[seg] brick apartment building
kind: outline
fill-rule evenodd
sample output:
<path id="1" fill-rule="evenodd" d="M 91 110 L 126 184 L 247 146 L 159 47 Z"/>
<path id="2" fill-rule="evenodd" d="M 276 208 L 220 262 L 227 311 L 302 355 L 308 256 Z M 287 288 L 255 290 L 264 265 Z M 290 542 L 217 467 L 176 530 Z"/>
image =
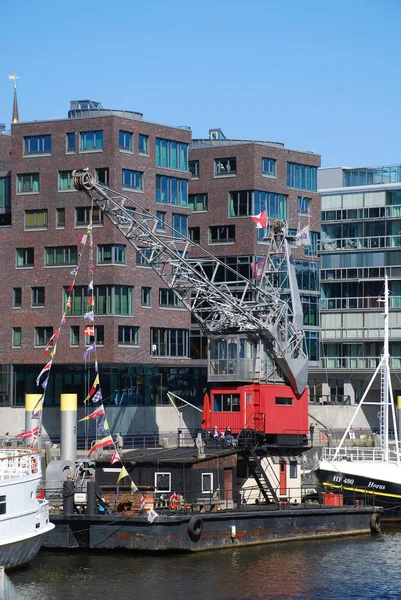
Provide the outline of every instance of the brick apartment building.
<path id="1" fill-rule="evenodd" d="M 320 202 L 316 184 L 316 172 L 321 160 L 318 155 L 288 150 L 280 143 L 226 140 L 220 130 L 211 131 L 208 139 L 191 141 L 191 130 L 146 122 L 140 113 L 103 109 L 98 102 L 72 101 L 67 119 L 12 124 L 11 134 L 0 133 L 0 249 L 2 253 L 4 290 L 0 302 L 3 325 L 0 335 L 0 401 L 2 407 L 23 407 L 26 393 L 39 393 L 35 380 L 47 360 L 43 353 L 48 339 L 59 325 L 79 253 L 80 239 L 88 226 L 91 208 L 86 194 L 74 190 L 71 178 L 72 169 L 88 167 L 98 180 L 135 201 L 192 239 L 251 279 L 251 263 L 267 253 L 263 236 L 249 217 L 266 209 L 269 217 L 289 220 L 290 233 L 307 224 L 309 211 L 313 246 L 293 249 L 301 294 L 310 360 L 317 365 L 319 342 L 318 302 L 319 292 L 319 263 L 317 257 L 317 239 L 320 228 Z M 95 334 L 102 390 L 112 431 L 166 431 L 177 427 L 175 413 L 167 404 L 166 390 L 172 391 L 200 406 L 206 382 L 206 344 L 186 309 L 177 306 L 177 300 L 119 232 L 95 207 L 93 211 L 94 270 L 91 276 L 84 259 L 78 273 L 72 297 L 72 309 L 62 329 L 46 395 L 45 426 L 50 433 L 58 431 L 58 407 L 61 393 L 76 391 L 80 405 L 93 381 L 82 355 L 92 340 L 84 335 L 87 285 L 92 275 L 96 307 Z M 184 418 L 189 427 L 200 421 L 195 411 Z"/>
<path id="2" fill-rule="evenodd" d="M 226 139 L 220 129 L 210 130 L 208 139 L 193 140 L 189 153 L 189 166 L 192 176 L 189 189 L 189 206 L 192 210 L 189 232 L 192 239 L 248 278 L 252 278 L 251 263 L 266 255 L 266 244 L 263 240 L 264 230 L 255 228 L 255 224 L 250 217 L 266 210 L 269 218 L 288 220 L 290 234 L 295 234 L 298 228 L 307 225 L 309 213 L 312 247 L 293 248 L 298 283 L 301 294 L 309 358 L 312 364 L 317 365 L 319 358 L 319 262 L 317 257 L 318 237 L 320 230 L 320 197 L 317 191 L 317 169 L 320 165 L 320 155 L 290 150 L 281 143 Z M 197 347 L 197 354 L 203 358 L 205 345 L 194 341 L 201 338 L 200 331 L 192 330 L 193 341 L 192 350 Z"/>
<path id="3" fill-rule="evenodd" d="M 5 289 L 1 295 L 0 306 L 3 322 L 0 335 L 1 399 L 3 406 L 23 406 L 25 394 L 41 392 L 34 381 L 47 360 L 43 353 L 47 342 L 59 324 L 66 302 L 66 291 L 72 280 L 71 272 L 77 265 L 81 236 L 86 232 L 91 210 L 87 196 L 73 188 L 71 175 L 74 168 L 88 167 L 97 179 L 156 213 L 168 223 L 187 233 L 189 211 L 187 202 L 189 173 L 187 154 L 192 132 L 186 129 L 162 126 L 144 121 L 141 113 L 105 110 L 97 102 L 72 102 L 68 119 L 12 124 L 11 135 L 0 135 L 0 184 L 11 191 L 9 203 L 3 201 L 0 245 L 3 256 L 3 280 Z M 83 352 L 93 340 L 84 335 L 87 286 L 92 276 L 96 309 L 95 334 L 103 396 L 107 405 L 153 407 L 151 420 L 148 416 L 137 426 L 155 430 L 155 407 L 168 402 L 165 392 L 169 389 L 183 396 L 191 396 L 200 403 L 205 382 L 205 369 L 190 367 L 189 354 L 190 314 L 183 308 L 177 307 L 175 298 L 151 269 L 147 267 L 117 229 L 94 206 L 93 215 L 94 272 L 89 272 L 87 259 L 83 258 L 72 294 L 72 309 L 62 328 L 46 396 L 46 405 L 58 406 L 61 393 L 75 391 L 82 402 L 91 383 Z"/>

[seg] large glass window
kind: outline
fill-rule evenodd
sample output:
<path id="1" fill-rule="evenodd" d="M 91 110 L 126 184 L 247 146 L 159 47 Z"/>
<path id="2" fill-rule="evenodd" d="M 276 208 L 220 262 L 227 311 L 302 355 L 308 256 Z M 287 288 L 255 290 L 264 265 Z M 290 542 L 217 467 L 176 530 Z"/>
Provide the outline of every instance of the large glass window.
<path id="1" fill-rule="evenodd" d="M 154 478 L 154 480 L 156 492 L 166 492 L 166 493 L 171 491 L 171 473 L 157 472 L 156 471 Z"/>
<path id="2" fill-rule="evenodd" d="M 75 189 L 72 176 L 72 171 L 60 171 L 59 174 L 59 185 L 58 187 L 59 191 L 75 190 Z"/>
<path id="3" fill-rule="evenodd" d="M 254 191 L 254 205 L 252 214 L 256 215 L 266 210 L 268 218 L 287 220 L 288 210 L 288 199 L 287 195 L 266 192 L 262 191 Z M 263 228 L 257 231 L 263 233 L 264 233 Z"/>
<path id="4" fill-rule="evenodd" d="M 39 135 L 37 136 L 28 136 L 24 137 L 24 155 L 41 154 L 47 154 L 51 153 L 51 135 Z"/>
<path id="5" fill-rule="evenodd" d="M 45 247 L 45 266 L 69 266 L 77 264 L 77 246 L 62 246 L 58 247 Z"/>
<path id="6" fill-rule="evenodd" d="M 129 316 L 133 315 L 133 286 L 117 286 L 95 286 L 93 293 L 94 297 L 95 315 L 125 315 Z M 70 297 L 71 308 L 68 314 L 75 315 L 82 315 L 90 310 L 89 299 L 89 292 L 86 286 L 75 286 L 71 293 L 66 289 L 64 290 L 65 300 L 65 306 L 67 303 L 67 299 Z"/>
<path id="7" fill-rule="evenodd" d="M 98 245 L 98 264 L 126 264 L 126 248 L 124 245 L 116 244 L 115 245 L 110 244 Z"/>
<path id="8" fill-rule="evenodd" d="M 152 328 L 151 329 L 151 351 L 153 356 L 189 357 L 189 331 L 184 329 Z"/>
<path id="9" fill-rule="evenodd" d="M 9 208 L 10 206 L 10 177 L 0 177 L 0 208 L 4 209 L 5 208 Z"/>
<path id="10" fill-rule="evenodd" d="M 163 167 L 188 171 L 188 162 L 187 158 L 188 150 L 188 144 L 171 140 L 156 138 L 156 165 Z"/>
<path id="11" fill-rule="evenodd" d="M 67 153 L 71 153 L 75 152 L 75 132 L 71 132 L 66 134 L 66 151 Z"/>
<path id="12" fill-rule="evenodd" d="M 98 151 L 103 150 L 103 131 L 99 130 L 94 131 L 80 132 L 80 151 L 83 152 Z"/>
<path id="13" fill-rule="evenodd" d="M 139 153 L 148 155 L 149 153 L 149 136 L 143 134 L 139 134 L 138 148 L 139 152 Z"/>
<path id="14" fill-rule="evenodd" d="M 34 267 L 34 248 L 17 248 L 16 252 L 17 260 L 17 267 L 21 268 L 26 267 Z"/>
<path id="15" fill-rule="evenodd" d="M 47 229 L 48 223 L 48 211 L 45 209 L 41 210 L 25 210 L 25 229 Z"/>
<path id="16" fill-rule="evenodd" d="M 119 345 L 139 345 L 139 326 L 128 326 L 124 325 L 118 327 L 118 341 Z"/>
<path id="17" fill-rule="evenodd" d="M 276 176 L 276 161 L 275 159 L 267 158 L 263 158 L 262 161 L 262 174 L 265 175 L 272 176 Z"/>
<path id="18" fill-rule="evenodd" d="M 122 169 L 122 184 L 123 188 L 127 188 L 132 189 L 139 191 L 143 191 L 143 172 L 125 169 Z"/>
<path id="19" fill-rule="evenodd" d="M 33 174 L 21 174 L 17 175 L 17 194 L 32 193 L 39 193 L 39 176 L 38 172 Z"/>
<path id="20" fill-rule="evenodd" d="M 229 243 L 235 242 L 235 225 L 223 225 L 219 226 L 209 226 L 209 243 L 224 243 L 231 242 Z"/>
<path id="21" fill-rule="evenodd" d="M 208 209 L 208 196 L 207 192 L 202 194 L 189 194 L 188 199 L 188 207 L 195 211 L 207 211 Z"/>
<path id="22" fill-rule="evenodd" d="M 236 191 L 234 192 L 229 192 L 230 217 L 249 216 L 253 214 L 253 191 Z"/>
<path id="23" fill-rule="evenodd" d="M 188 184 L 187 180 L 183 179 L 169 177 L 160 175 L 156 175 L 156 202 L 160 203 L 184 206 L 188 206 Z"/>
<path id="24" fill-rule="evenodd" d="M 200 171 L 199 170 L 199 160 L 191 160 L 193 161 L 189 161 L 189 171 L 190 171 L 192 175 L 192 179 L 199 178 Z"/>
<path id="25" fill-rule="evenodd" d="M 159 289 L 159 302 L 160 306 L 168 307 L 173 308 L 184 308 L 184 305 L 177 295 L 173 290 L 167 289 Z"/>
<path id="26" fill-rule="evenodd" d="M 308 215 L 311 214 L 311 199 L 307 197 L 303 196 L 298 196 L 298 214 Z"/>
<path id="27" fill-rule="evenodd" d="M 21 346 L 22 336 L 21 328 L 19 327 L 13 327 L 12 334 L 12 346 L 15 347 L 19 347 Z"/>
<path id="28" fill-rule="evenodd" d="M 180 237 L 180 234 L 188 238 L 188 216 L 182 214 L 172 213 L 172 225 L 174 230 L 173 235 L 175 237 Z"/>
<path id="29" fill-rule="evenodd" d="M 35 327 L 35 334 L 34 343 L 35 347 L 45 347 L 52 336 L 53 334 L 53 327 Z"/>
<path id="30" fill-rule="evenodd" d="M 319 262 L 295 261 L 295 267 L 297 279 L 298 286 L 300 290 L 319 291 L 319 269 L 320 267 Z"/>
<path id="31" fill-rule="evenodd" d="M 44 307 L 45 305 L 45 288 L 43 287 L 32 287 L 31 294 L 31 299 L 32 307 Z"/>
<path id="32" fill-rule="evenodd" d="M 150 307 L 151 305 L 151 287 L 142 287 L 141 290 L 141 305 L 143 306 Z"/>
<path id="33" fill-rule="evenodd" d="M 214 172 L 215 176 L 231 176 L 236 175 L 237 166 L 235 157 L 230 158 L 223 158 L 215 159 L 214 164 L 215 162 L 215 170 Z"/>
<path id="34" fill-rule="evenodd" d="M 312 191 L 317 191 L 317 167 L 295 163 L 287 162 L 287 187 Z"/>
<path id="35" fill-rule="evenodd" d="M 119 148 L 124 151 L 131 152 L 133 151 L 133 135 L 131 132 L 120 130 L 119 133 Z"/>
<path id="36" fill-rule="evenodd" d="M 99 208 L 95 207 L 76 207 L 75 212 L 75 226 L 87 226 L 92 222 L 93 225 L 101 225 L 103 222 L 103 213 Z"/>

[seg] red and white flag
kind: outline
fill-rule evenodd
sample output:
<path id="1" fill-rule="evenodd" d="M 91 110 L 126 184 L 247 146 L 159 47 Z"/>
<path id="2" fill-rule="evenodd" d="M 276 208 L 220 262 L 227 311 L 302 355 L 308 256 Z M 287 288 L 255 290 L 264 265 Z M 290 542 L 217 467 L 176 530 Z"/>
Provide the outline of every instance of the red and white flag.
<path id="1" fill-rule="evenodd" d="M 36 380 L 36 385 L 39 385 L 39 382 L 42 375 L 43 374 L 48 371 L 50 370 L 52 364 L 52 360 L 50 360 L 45 366 L 42 370 L 38 376 Z"/>
<path id="2" fill-rule="evenodd" d="M 24 431 L 20 433 L 15 436 L 17 438 L 24 438 L 24 439 L 32 437 L 37 436 L 39 432 L 39 426 L 37 426 L 32 429 L 33 430 Z"/>
<path id="3" fill-rule="evenodd" d="M 116 451 L 115 451 L 112 456 L 110 462 L 112 464 L 114 464 L 116 462 L 121 462 L 121 460 L 118 452 Z"/>
<path id="4" fill-rule="evenodd" d="M 263 211 L 257 215 L 253 216 L 251 216 L 251 218 L 256 224 L 256 228 L 259 229 L 265 229 L 267 226 L 267 215 L 266 211 Z"/>

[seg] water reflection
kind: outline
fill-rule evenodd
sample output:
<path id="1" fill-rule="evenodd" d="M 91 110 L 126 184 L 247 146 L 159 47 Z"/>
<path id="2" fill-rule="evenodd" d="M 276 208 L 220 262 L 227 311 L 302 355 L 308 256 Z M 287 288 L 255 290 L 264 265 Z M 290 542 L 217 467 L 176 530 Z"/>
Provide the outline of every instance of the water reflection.
<path id="1" fill-rule="evenodd" d="M 112 553 L 58 553 L 42 552 L 28 568 L 11 573 L 11 579 L 24 600 L 170 600 L 292 600 L 387 599 L 400 598 L 401 576 L 397 570 L 401 537 L 400 532 L 373 538 L 367 536 L 345 539 L 323 540 L 280 544 L 186 555 L 136 555 Z"/>

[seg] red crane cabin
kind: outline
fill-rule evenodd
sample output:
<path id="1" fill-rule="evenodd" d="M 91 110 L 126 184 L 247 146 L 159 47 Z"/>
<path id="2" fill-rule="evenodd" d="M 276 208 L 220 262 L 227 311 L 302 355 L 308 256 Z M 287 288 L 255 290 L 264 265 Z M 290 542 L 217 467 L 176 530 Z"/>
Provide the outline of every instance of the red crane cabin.
<path id="1" fill-rule="evenodd" d="M 209 394 L 205 394 L 202 418 L 202 428 L 207 431 L 216 426 L 220 432 L 224 432 L 227 427 L 231 428 L 232 432 L 236 434 L 245 429 L 251 429 L 265 433 L 267 438 L 274 443 L 279 435 L 283 442 L 282 436 L 290 437 L 308 434 L 308 388 L 298 397 L 289 385 L 251 383 L 247 385 L 231 385 L 211 386 Z"/>

